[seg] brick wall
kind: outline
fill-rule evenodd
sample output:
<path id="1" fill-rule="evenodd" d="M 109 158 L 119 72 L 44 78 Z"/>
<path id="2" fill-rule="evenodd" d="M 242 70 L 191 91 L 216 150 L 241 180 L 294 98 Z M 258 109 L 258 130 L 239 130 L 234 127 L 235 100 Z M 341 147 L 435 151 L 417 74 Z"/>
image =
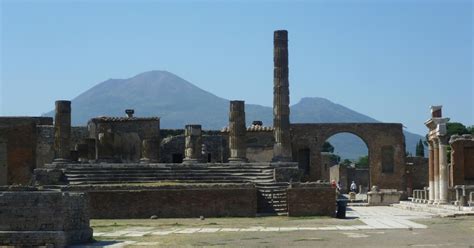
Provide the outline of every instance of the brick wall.
<path id="1" fill-rule="evenodd" d="M 215 185 L 206 187 L 163 188 L 145 189 L 136 189 L 124 187 L 114 188 L 107 188 L 71 189 L 88 192 L 90 201 L 91 218 L 104 219 L 150 218 L 154 214 L 160 218 L 182 218 L 186 217 L 197 218 L 200 216 L 211 217 L 221 217 L 225 216 L 240 217 L 255 217 L 257 208 L 257 190 L 253 187 L 220 187 Z"/>
<path id="2" fill-rule="evenodd" d="M 45 191 L 2 191 L 0 195 L 0 245 L 18 245 L 34 246 L 50 244 L 55 244 L 58 248 L 70 244 L 90 241 L 92 237 L 92 230 L 89 226 L 89 218 L 87 194 L 77 193 Z"/>
<path id="3" fill-rule="evenodd" d="M 334 216 L 336 208 L 336 192 L 334 188 L 331 188 L 330 184 L 320 183 L 301 183 L 299 184 L 293 184 L 292 187 L 287 190 L 288 204 L 288 216 Z"/>

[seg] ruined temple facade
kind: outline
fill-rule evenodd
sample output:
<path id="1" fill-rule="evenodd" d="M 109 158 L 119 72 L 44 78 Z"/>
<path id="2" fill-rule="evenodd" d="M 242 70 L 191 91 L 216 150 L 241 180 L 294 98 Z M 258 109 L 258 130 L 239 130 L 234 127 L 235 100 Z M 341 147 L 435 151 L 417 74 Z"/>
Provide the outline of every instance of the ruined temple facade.
<path id="1" fill-rule="evenodd" d="M 122 117 L 100 117 L 92 118 L 85 127 L 71 127 L 71 112 L 75 110 L 69 101 L 56 101 L 56 114 L 54 124 L 50 122 L 35 126 L 34 135 L 38 137 L 31 147 L 38 150 L 31 156 L 36 163 L 26 172 L 24 182 L 29 182 L 34 168 L 41 168 L 50 163 L 71 163 L 89 164 L 112 163 L 139 163 L 143 164 L 166 163 L 170 164 L 223 163 L 292 163 L 299 168 L 300 179 L 307 181 L 329 180 L 329 169 L 321 153 L 321 148 L 325 140 L 337 133 L 348 132 L 360 137 L 366 144 L 369 150 L 369 171 L 367 187 L 375 184 L 380 188 L 388 188 L 402 190 L 406 189 L 405 172 L 405 146 L 401 123 L 289 123 L 289 76 L 288 53 L 288 32 L 284 30 L 276 30 L 273 36 L 274 61 L 273 80 L 273 107 L 274 111 L 273 126 L 269 127 L 258 121 L 246 128 L 245 105 L 244 101 L 231 101 L 229 105 L 229 126 L 219 131 L 201 130 L 199 124 L 188 125 L 181 130 L 161 130 L 159 117 L 136 117 L 133 110 L 126 110 L 126 115 Z M 0 136 L 0 152 L 10 153 L 8 148 L 11 142 Z M 9 161 L 5 167 L 14 172 L 16 165 Z M 0 178 L 5 184 L 19 183 L 16 179 L 7 180 Z"/>

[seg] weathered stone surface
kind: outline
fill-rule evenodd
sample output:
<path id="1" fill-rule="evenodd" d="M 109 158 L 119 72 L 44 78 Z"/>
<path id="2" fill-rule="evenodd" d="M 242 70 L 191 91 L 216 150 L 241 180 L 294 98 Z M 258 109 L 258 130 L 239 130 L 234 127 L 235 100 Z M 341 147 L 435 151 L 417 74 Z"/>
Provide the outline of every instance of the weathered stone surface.
<path id="1" fill-rule="evenodd" d="M 52 125 L 52 118 L 46 117 L 0 117 L 0 137 L 5 141 L 7 148 L 7 153 L 6 157 L 7 165 L 7 184 L 27 184 L 30 182 L 33 170 L 36 166 L 37 136 L 37 126 L 42 125 Z"/>
<path id="2" fill-rule="evenodd" d="M 450 176 L 449 180 L 450 184 L 449 186 L 452 187 L 456 185 L 474 185 L 474 137 L 471 135 L 465 135 L 461 136 L 457 135 L 452 135 L 449 142 L 452 148 L 451 153 L 451 159 Z"/>
<path id="3" fill-rule="evenodd" d="M 321 180 L 323 167 L 321 164 L 321 148 L 325 141 L 333 135 L 339 133 L 346 132 L 354 134 L 360 137 L 368 147 L 369 155 L 370 185 L 375 184 L 382 188 L 395 188 L 399 190 L 406 190 L 405 173 L 405 145 L 402 124 L 396 123 L 317 123 L 313 124 L 292 124 L 291 129 L 293 154 L 297 154 L 300 149 L 309 149 L 311 163 L 308 178 L 311 181 Z M 383 172 L 382 147 L 393 147 L 393 172 Z"/>
<path id="4" fill-rule="evenodd" d="M 151 139 L 160 140 L 160 118 L 156 117 L 135 117 L 99 117 L 91 119 L 88 123 L 89 137 L 96 140 L 97 150 L 97 154 L 96 156 L 99 161 L 112 162 L 122 162 L 126 163 L 131 162 L 139 162 L 142 157 L 142 142 L 146 139 Z"/>
<path id="5" fill-rule="evenodd" d="M 67 245 L 88 242 L 92 240 L 92 230 L 89 226 L 89 212 L 87 195 L 83 193 L 68 193 L 48 191 L 4 191 L 0 193 L 0 228 L 0 245 L 29 246 L 54 245 L 57 247 L 63 247 Z"/>
<path id="6" fill-rule="evenodd" d="M 141 218 L 148 218 L 152 215 L 156 215 L 160 218 L 172 218 L 191 217 L 196 218 L 200 216 L 213 217 L 233 216 L 238 217 L 255 217 L 257 208 L 257 188 L 241 187 L 237 184 L 232 187 L 221 187 L 217 185 L 213 185 L 197 187 L 192 186 L 185 188 L 163 188 L 132 190 L 127 190 L 126 188 L 118 189 L 102 190 L 96 189 L 88 192 L 90 199 L 91 217 L 101 219 L 117 218 L 118 219 Z"/>
<path id="7" fill-rule="evenodd" d="M 54 132 L 54 143 L 55 157 L 54 162 L 67 162 L 70 160 L 71 142 L 71 101 L 60 100 L 55 102 L 55 109 Z"/>
<path id="8" fill-rule="evenodd" d="M 229 162 L 240 162 L 247 161 L 246 150 L 246 126 L 245 117 L 245 105 L 244 101 L 230 101 L 229 122 L 229 145 L 230 153 Z"/>
<path id="9" fill-rule="evenodd" d="M 336 208 L 336 190 L 327 183 L 295 183 L 287 190 L 288 204 L 288 216 L 334 216 Z"/>
<path id="10" fill-rule="evenodd" d="M 402 196 L 402 192 L 394 189 L 393 190 L 385 189 L 381 189 L 383 190 L 375 191 L 373 190 L 367 193 L 368 200 L 368 204 L 374 206 L 387 206 L 391 204 L 399 203 Z"/>
<path id="11" fill-rule="evenodd" d="M 201 125 L 186 125 L 185 128 L 185 158 L 183 159 L 183 163 L 196 163 L 201 161 L 202 159 L 202 134 Z"/>
<path id="12" fill-rule="evenodd" d="M 290 111 L 289 104 L 290 102 L 289 97 L 288 48 L 288 32 L 285 30 L 278 30 L 274 32 L 274 103 L 273 101 L 274 114 L 273 123 L 275 140 L 273 161 L 291 161 L 291 155 L 290 121 L 289 119 Z"/>

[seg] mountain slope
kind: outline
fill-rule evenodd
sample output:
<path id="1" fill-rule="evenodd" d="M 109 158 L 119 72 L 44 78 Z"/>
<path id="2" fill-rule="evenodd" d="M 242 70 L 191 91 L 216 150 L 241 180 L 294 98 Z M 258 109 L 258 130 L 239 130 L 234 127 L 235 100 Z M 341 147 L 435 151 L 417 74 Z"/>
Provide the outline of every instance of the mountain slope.
<path id="1" fill-rule="evenodd" d="M 161 116 L 161 128 L 183 128 L 185 124 L 197 123 L 202 125 L 204 129 L 220 129 L 228 124 L 228 115 L 229 101 L 201 89 L 181 78 L 167 71 L 148 71 L 127 79 L 109 79 L 93 87 L 72 100 L 72 119 L 73 125 L 85 125 L 90 118 L 101 116 L 124 116 L 124 110 L 130 108 L 135 109 L 136 116 Z M 374 119 L 323 98 L 314 97 L 312 98 L 305 98 L 291 107 L 291 122 L 296 123 L 347 122 L 379 122 Z M 336 148 L 337 152 L 344 157 L 352 158 L 367 154 L 365 144 L 359 139 L 353 136 L 344 134 L 335 136 L 329 140 Z M 246 104 L 246 119 L 248 125 L 254 120 L 261 120 L 265 125 L 272 126 L 272 108 L 253 104 Z M 421 136 L 405 132 L 407 146 L 407 150 L 413 152 L 417 141 Z M 45 115 L 54 116 L 53 110 Z"/>

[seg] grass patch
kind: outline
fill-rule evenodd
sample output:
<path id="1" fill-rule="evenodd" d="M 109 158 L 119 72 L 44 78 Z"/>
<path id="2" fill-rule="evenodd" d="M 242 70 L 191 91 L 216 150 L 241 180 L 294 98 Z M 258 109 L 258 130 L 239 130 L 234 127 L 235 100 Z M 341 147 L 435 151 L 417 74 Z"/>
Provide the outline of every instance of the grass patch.
<path id="1" fill-rule="evenodd" d="M 326 239 L 320 238 L 302 238 L 304 239 L 300 239 L 292 240 L 295 242 L 310 241 L 323 241 Z"/>

